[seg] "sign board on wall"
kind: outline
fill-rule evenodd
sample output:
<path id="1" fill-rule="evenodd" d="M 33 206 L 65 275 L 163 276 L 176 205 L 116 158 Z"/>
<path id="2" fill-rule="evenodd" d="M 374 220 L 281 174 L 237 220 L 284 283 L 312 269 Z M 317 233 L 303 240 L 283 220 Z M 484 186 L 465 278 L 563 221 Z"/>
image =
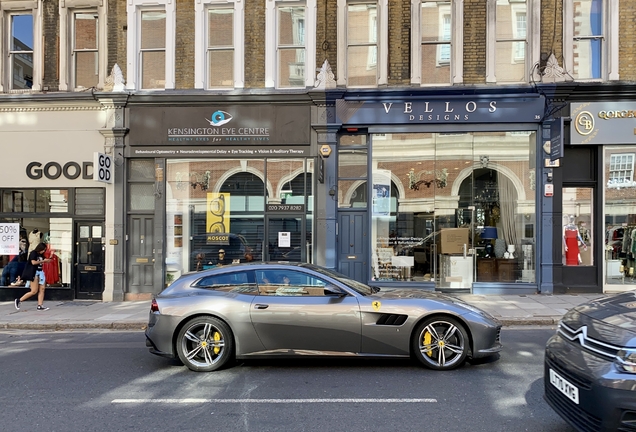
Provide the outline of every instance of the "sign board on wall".
<path id="1" fill-rule="evenodd" d="M 636 103 L 632 102 L 587 102 L 585 103 L 572 103 L 570 115 L 572 120 L 571 127 L 571 144 L 636 144 Z"/>
<path id="2" fill-rule="evenodd" d="M 93 178 L 95 181 L 107 183 L 113 183 L 114 175 L 114 171 L 113 160 L 111 156 L 99 152 L 95 152 L 93 165 L 94 173 Z"/>
<path id="3" fill-rule="evenodd" d="M 476 98 L 456 97 L 406 100 L 402 99 L 390 100 L 379 102 L 374 101 L 342 100 L 336 101 L 336 113 L 342 124 L 353 125 L 417 124 L 503 123 L 539 122 L 543 119 L 545 107 L 545 99 L 539 95 L 501 98 Z"/>
<path id="4" fill-rule="evenodd" d="M 19 237 L 20 225 L 17 223 L 0 223 L 0 255 L 17 255 L 19 252 Z"/>
<path id="5" fill-rule="evenodd" d="M 232 105 L 193 107 L 138 107 L 134 106 L 130 108 L 130 131 L 128 135 L 131 146 L 173 146 L 181 144 L 199 146 L 255 146 L 267 147 L 268 143 L 280 146 L 310 146 L 310 108 L 306 106 L 275 106 L 265 105 Z"/>

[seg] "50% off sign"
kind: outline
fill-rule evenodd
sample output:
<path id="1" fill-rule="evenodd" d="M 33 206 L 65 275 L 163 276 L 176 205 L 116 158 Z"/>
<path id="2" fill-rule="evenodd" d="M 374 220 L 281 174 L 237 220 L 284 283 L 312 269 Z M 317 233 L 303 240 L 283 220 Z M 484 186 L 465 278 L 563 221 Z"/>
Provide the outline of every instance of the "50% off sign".
<path id="1" fill-rule="evenodd" d="M 0 255 L 15 255 L 19 253 L 19 237 L 20 227 L 18 223 L 0 223 Z"/>

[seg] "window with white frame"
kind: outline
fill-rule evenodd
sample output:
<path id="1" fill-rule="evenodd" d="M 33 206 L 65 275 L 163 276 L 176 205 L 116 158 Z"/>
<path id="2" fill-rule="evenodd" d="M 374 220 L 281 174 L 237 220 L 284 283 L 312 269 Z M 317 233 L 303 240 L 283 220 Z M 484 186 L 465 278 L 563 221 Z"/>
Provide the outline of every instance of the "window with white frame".
<path id="1" fill-rule="evenodd" d="M 411 80 L 412 84 L 431 85 L 439 85 L 462 82 L 463 54 L 463 33 L 462 29 L 463 17 L 463 2 L 452 0 L 412 0 L 411 8 L 412 12 L 412 73 Z"/>
<path id="2" fill-rule="evenodd" d="M 139 89 L 152 90 L 175 89 L 175 64 L 176 18 L 175 2 L 170 0 L 127 0 L 127 79 L 126 88 L 132 90 Z"/>
<path id="3" fill-rule="evenodd" d="M 387 65 L 388 19 L 388 5 L 387 0 L 372 1 L 338 0 L 338 46 L 345 49 L 338 49 L 338 60 L 337 83 L 349 87 L 375 87 L 387 83 L 388 69 Z"/>
<path id="4" fill-rule="evenodd" d="M 194 41 L 195 49 L 195 78 L 194 87 L 198 89 L 230 90 L 244 87 L 244 27 L 243 23 L 244 11 L 244 1 L 238 0 L 200 0 L 195 3 L 195 37 Z"/>
<path id="5" fill-rule="evenodd" d="M 165 89 L 166 39 L 165 40 L 166 31 L 166 11 L 160 11 L 146 10 L 141 12 L 140 17 L 141 22 L 139 28 L 140 32 L 139 67 L 141 89 Z"/>
<path id="6" fill-rule="evenodd" d="M 450 83 L 451 77 L 451 34 L 452 29 L 451 14 L 451 1 L 445 1 L 439 2 L 426 0 L 421 2 L 420 14 L 421 58 L 421 76 L 424 84 L 446 84 Z"/>
<path id="7" fill-rule="evenodd" d="M 42 7 L 38 7 L 38 0 L 1 0 L 0 5 L 0 51 L 4 55 L 0 55 L 0 92 L 22 93 L 21 92 L 41 91 L 43 71 L 42 34 Z"/>
<path id="8" fill-rule="evenodd" d="M 377 85 L 377 34 L 378 30 L 377 25 L 377 4 L 375 3 L 357 3 L 349 4 L 347 9 L 347 81 L 349 86 L 354 87 L 369 87 Z"/>
<path id="9" fill-rule="evenodd" d="M 612 154 L 610 158 L 608 185 L 618 185 L 626 183 L 630 183 L 633 181 L 634 165 L 634 153 L 629 153 L 627 154 Z"/>
<path id="10" fill-rule="evenodd" d="M 540 53 L 540 0 L 488 0 L 487 7 L 487 82 L 510 83 L 527 82 L 532 79 L 538 79 L 538 72 L 535 66 L 539 63 Z"/>
<path id="11" fill-rule="evenodd" d="M 234 45 L 234 10 L 226 6 L 221 7 L 211 6 L 207 9 L 207 48 L 206 52 L 208 77 L 207 88 L 234 88 L 234 56 L 235 52 Z"/>
<path id="12" fill-rule="evenodd" d="M 619 6 L 618 1 L 600 0 L 564 0 L 564 67 L 567 73 L 575 80 L 619 80 L 618 70 Z"/>
<path id="13" fill-rule="evenodd" d="M 33 37 L 34 32 L 33 21 L 33 15 L 30 13 L 9 14 L 10 38 L 8 57 L 9 65 L 9 84 L 11 90 L 31 89 L 33 85 L 34 42 Z"/>
<path id="14" fill-rule="evenodd" d="M 495 73 L 498 82 L 522 82 L 526 80 L 527 70 L 527 64 L 525 54 L 527 41 L 525 27 L 521 30 L 518 25 L 521 16 L 525 25 L 526 12 L 526 1 L 518 2 L 497 0 L 496 12 Z"/>
<path id="15" fill-rule="evenodd" d="M 98 46 L 99 20 L 97 11 L 92 12 L 77 12 L 73 13 L 72 59 L 72 69 L 73 83 L 75 88 L 87 88 L 96 87 L 99 81 L 99 67 Z"/>
<path id="16" fill-rule="evenodd" d="M 107 60 L 106 13 L 108 7 L 99 0 L 67 0 L 59 2 L 60 26 L 60 36 L 59 53 L 60 57 L 59 70 L 59 85 L 61 91 L 74 90 L 84 90 L 88 88 L 103 88 L 107 74 L 106 68 Z"/>
<path id="17" fill-rule="evenodd" d="M 286 5 L 283 3 L 277 7 L 277 46 L 276 50 L 277 54 L 277 88 L 305 87 L 305 58 L 306 60 L 305 31 L 306 7 L 298 5 Z"/>
<path id="18" fill-rule="evenodd" d="M 275 0 L 266 2 L 266 38 L 265 87 L 288 88 L 302 88 L 311 87 L 315 84 L 316 76 L 316 36 L 315 32 L 316 24 L 316 0 Z"/>

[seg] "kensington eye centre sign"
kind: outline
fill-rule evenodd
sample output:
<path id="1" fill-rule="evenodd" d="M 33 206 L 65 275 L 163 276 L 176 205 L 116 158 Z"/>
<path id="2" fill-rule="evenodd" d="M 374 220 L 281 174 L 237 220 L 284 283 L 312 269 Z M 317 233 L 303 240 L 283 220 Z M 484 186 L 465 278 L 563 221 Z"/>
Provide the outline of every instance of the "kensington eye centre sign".
<path id="1" fill-rule="evenodd" d="M 131 146 L 143 146 L 147 147 L 162 146 L 265 146 L 272 144 L 283 146 L 309 146 L 310 142 L 309 128 L 310 120 L 310 110 L 309 106 L 241 105 L 182 107 L 178 106 L 162 107 L 131 107 L 129 141 Z"/>

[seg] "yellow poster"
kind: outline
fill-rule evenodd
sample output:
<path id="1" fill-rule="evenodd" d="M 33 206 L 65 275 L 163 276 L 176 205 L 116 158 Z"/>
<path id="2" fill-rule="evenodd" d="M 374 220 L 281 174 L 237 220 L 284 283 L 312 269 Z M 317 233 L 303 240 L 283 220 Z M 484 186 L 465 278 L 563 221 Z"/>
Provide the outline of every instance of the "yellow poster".
<path id="1" fill-rule="evenodd" d="M 206 219 L 207 233 L 230 233 L 230 208 L 229 204 L 230 198 L 230 193 L 207 193 L 207 208 Z"/>

